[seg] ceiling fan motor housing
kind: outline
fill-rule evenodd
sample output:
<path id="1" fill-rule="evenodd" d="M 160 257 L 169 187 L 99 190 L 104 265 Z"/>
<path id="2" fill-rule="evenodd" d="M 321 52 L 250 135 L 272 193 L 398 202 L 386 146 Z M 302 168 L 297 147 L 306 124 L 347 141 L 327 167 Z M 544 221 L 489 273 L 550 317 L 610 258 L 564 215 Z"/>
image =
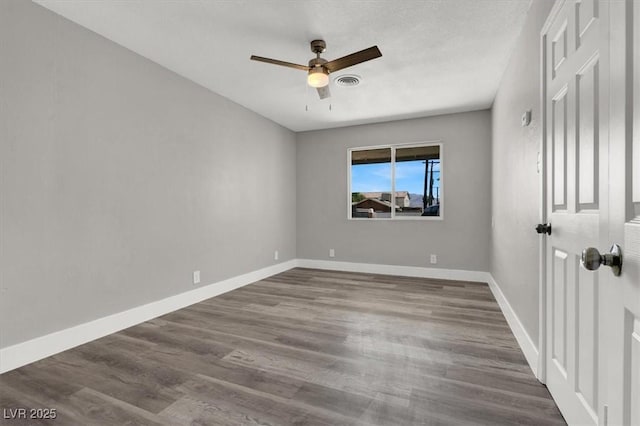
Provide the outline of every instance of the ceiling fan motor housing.
<path id="1" fill-rule="evenodd" d="M 312 58 L 308 63 L 309 67 L 312 68 L 323 67 L 324 69 L 324 63 L 325 65 L 328 61 L 322 58 Z"/>

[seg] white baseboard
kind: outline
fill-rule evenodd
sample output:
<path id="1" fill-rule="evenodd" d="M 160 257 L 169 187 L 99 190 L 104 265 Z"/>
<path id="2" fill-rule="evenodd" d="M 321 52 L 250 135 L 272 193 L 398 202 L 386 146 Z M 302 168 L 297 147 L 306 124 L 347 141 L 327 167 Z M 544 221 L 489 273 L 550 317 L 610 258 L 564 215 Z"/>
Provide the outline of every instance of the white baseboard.
<path id="1" fill-rule="evenodd" d="M 539 352 L 536 345 L 527 332 L 520 320 L 503 293 L 498 284 L 490 273 L 486 273 L 489 286 L 505 317 L 534 375 L 538 378 L 538 366 Z"/>
<path id="2" fill-rule="evenodd" d="M 157 301 L 59 331 L 8 347 L 0 349 L 0 374 L 58 353 L 160 316 L 252 283 L 292 268 L 298 265 L 296 259 L 285 262 L 208 285 Z"/>
<path id="3" fill-rule="evenodd" d="M 458 270 L 392 265 L 331 261 L 307 259 L 298 259 L 297 264 L 298 267 L 352 272 L 369 273 L 427 278 L 456 280 L 463 281 L 476 281 L 487 282 L 487 273 L 478 271 Z"/>

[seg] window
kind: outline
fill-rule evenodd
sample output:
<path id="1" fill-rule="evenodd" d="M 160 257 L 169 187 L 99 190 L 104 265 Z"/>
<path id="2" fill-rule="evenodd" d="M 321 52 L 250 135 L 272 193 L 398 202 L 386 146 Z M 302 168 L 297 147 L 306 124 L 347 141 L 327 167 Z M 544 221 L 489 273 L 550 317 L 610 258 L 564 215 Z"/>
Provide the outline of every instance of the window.
<path id="1" fill-rule="evenodd" d="M 440 218 L 442 213 L 442 164 L 441 153 L 442 147 L 440 143 L 425 143 L 408 145 L 392 145 L 367 148 L 353 148 L 348 151 L 349 161 L 349 219 L 410 219 Z"/>

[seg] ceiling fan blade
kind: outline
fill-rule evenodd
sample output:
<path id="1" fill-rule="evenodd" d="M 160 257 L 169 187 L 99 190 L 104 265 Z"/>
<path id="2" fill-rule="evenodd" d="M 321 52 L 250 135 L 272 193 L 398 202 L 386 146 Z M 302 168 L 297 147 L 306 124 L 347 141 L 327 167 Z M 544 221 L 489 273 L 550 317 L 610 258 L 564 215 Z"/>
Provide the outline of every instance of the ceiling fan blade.
<path id="1" fill-rule="evenodd" d="M 377 46 L 374 46 L 355 53 L 336 59 L 324 64 L 324 68 L 325 68 L 330 72 L 334 72 L 341 69 L 345 68 L 367 61 L 383 56 Z"/>
<path id="2" fill-rule="evenodd" d="M 324 99 L 330 97 L 330 92 L 329 85 L 325 85 L 327 86 L 317 88 L 318 96 L 319 94 L 320 99 Z"/>
<path id="3" fill-rule="evenodd" d="M 273 64 L 307 71 L 310 69 L 309 66 L 301 65 L 284 61 L 268 58 L 252 55 L 249 59 L 253 60 Z"/>

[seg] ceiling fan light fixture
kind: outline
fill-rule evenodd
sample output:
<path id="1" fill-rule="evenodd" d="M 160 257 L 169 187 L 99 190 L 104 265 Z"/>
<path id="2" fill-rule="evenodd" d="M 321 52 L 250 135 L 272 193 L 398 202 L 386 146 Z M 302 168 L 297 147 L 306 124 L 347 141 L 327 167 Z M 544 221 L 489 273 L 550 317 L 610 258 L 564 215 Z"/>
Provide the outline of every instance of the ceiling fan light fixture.
<path id="1" fill-rule="evenodd" d="M 328 72 L 322 67 L 315 67 L 309 70 L 307 82 L 308 82 L 309 86 L 316 88 L 326 87 L 329 83 Z"/>

